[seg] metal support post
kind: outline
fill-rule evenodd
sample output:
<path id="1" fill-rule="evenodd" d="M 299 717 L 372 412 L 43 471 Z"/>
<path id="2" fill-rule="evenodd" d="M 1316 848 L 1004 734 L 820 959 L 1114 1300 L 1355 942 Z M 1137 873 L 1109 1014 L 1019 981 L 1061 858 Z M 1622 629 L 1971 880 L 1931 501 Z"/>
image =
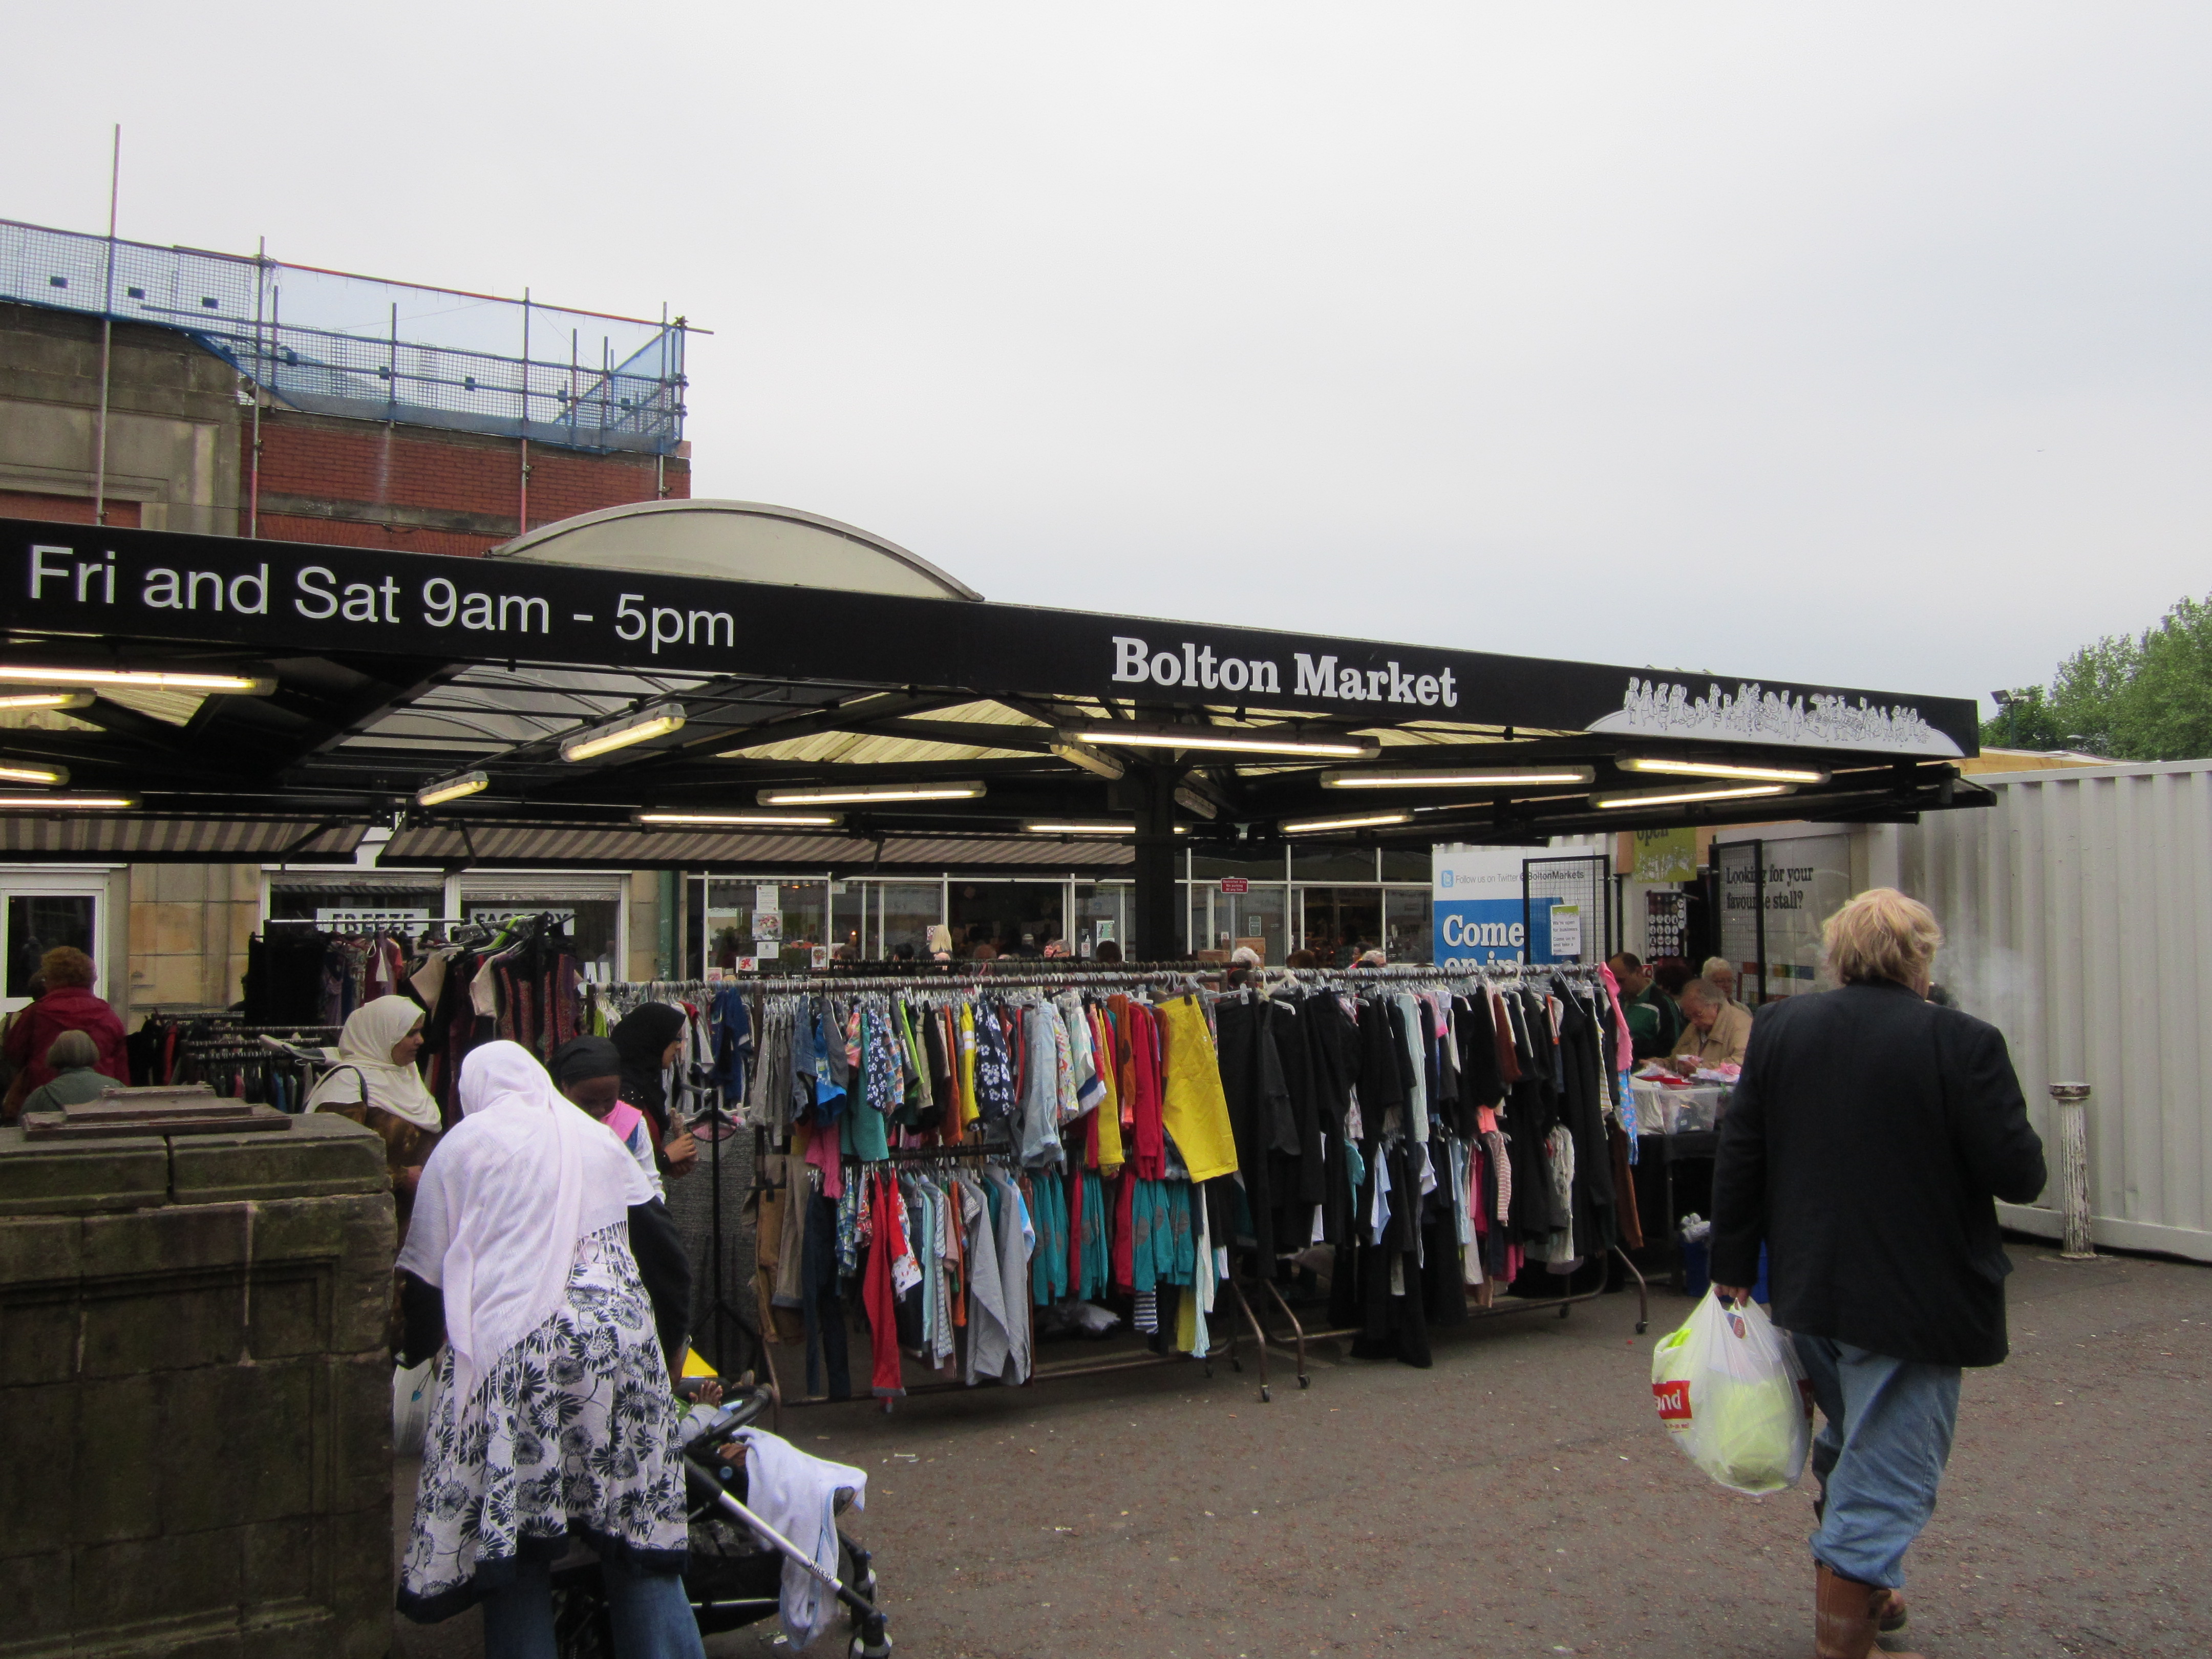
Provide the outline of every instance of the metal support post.
<path id="1" fill-rule="evenodd" d="M 1123 949 L 1132 953 L 1132 959 L 1164 961 L 1177 957 L 1176 916 L 1179 894 L 1176 879 L 1176 837 L 1174 832 L 1174 792 L 1179 771 L 1170 766 L 1133 769 L 1130 775 L 1139 792 L 1133 869 L 1136 940 Z"/>
<path id="2" fill-rule="evenodd" d="M 2061 1259 L 2073 1261 L 2093 1260 L 2095 1256 L 2088 1187 L 2086 1107 L 2092 1089 L 2086 1082 L 2051 1083 L 2049 1092 L 2057 1109 L 2060 1146 L 2060 1172 L 2063 1188 L 2063 1239 Z"/>

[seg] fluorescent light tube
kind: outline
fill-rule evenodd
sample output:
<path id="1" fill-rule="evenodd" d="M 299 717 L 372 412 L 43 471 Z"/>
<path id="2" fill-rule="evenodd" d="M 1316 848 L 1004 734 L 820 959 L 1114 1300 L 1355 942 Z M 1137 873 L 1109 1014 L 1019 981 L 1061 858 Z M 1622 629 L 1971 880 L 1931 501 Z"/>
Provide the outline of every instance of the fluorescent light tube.
<path id="1" fill-rule="evenodd" d="M 1685 777 L 1699 777 L 1816 786 L 1828 782 L 1831 775 L 1826 769 L 1709 759 L 1625 754 L 1616 758 L 1616 765 L 1625 772 Z"/>
<path id="2" fill-rule="evenodd" d="M 1287 732 L 1271 736 L 1267 729 L 1189 726 L 1147 726 L 1133 724 L 1103 724 L 1062 729 L 1059 735 L 1064 743 L 1109 746 L 1194 750 L 1261 755 L 1281 755 L 1358 759 L 1371 758 L 1380 753 L 1380 744 L 1373 740 L 1346 737 L 1307 738 Z"/>
<path id="3" fill-rule="evenodd" d="M 1785 796 L 1796 793 L 1794 785 L 1774 783 L 1749 783 L 1707 788 L 1680 787 L 1594 793 L 1590 798 L 1592 807 L 1608 809 L 1693 804 L 1735 799 Z"/>
<path id="4" fill-rule="evenodd" d="M 67 784 L 70 775 L 65 768 L 43 766 L 15 762 L 0 762 L 0 783 L 64 786 Z"/>
<path id="5" fill-rule="evenodd" d="M 28 811 L 56 809 L 74 810 L 123 810 L 136 806 L 138 803 L 135 796 L 89 796 L 40 795 L 37 796 L 0 796 L 0 811 Z"/>
<path id="6" fill-rule="evenodd" d="M 563 741 L 560 751 L 563 761 L 577 763 L 679 729 L 685 724 L 685 714 L 681 706 L 667 706 L 588 729 Z"/>
<path id="7" fill-rule="evenodd" d="M 728 811 L 667 809 L 639 811 L 632 815 L 634 823 L 647 825 L 704 827 L 804 827 L 822 828 L 835 827 L 840 821 L 839 815 L 735 810 Z"/>
<path id="8" fill-rule="evenodd" d="M 756 797 L 764 805 L 812 805 L 944 800 L 980 798 L 987 793 L 986 784 L 975 781 L 901 784 L 764 787 Z"/>
<path id="9" fill-rule="evenodd" d="M 431 807 L 480 793 L 489 786 L 489 774 L 481 770 L 475 770 L 426 785 L 417 791 L 415 799 L 417 805 Z"/>
<path id="10" fill-rule="evenodd" d="M 45 709 L 65 710 L 88 706 L 94 699 L 88 691 L 45 691 L 0 696 L 0 711 L 11 710 Z"/>
<path id="11" fill-rule="evenodd" d="M 19 665 L 0 665 L 0 682 L 86 686 L 155 689 L 267 696 L 276 689 L 274 678 L 202 672 L 104 670 Z"/>
<path id="12" fill-rule="evenodd" d="M 1503 787 L 1589 784 L 1595 781 L 1595 769 L 1588 766 L 1480 768 L 1334 769 L 1321 775 L 1322 787 L 1340 789 L 1401 787 Z"/>
<path id="13" fill-rule="evenodd" d="M 1279 826 L 1282 833 L 1290 834 L 1371 828 L 1412 823 L 1413 815 L 1410 811 L 1391 813 L 1378 813 L 1339 817 L 1285 821 Z"/>

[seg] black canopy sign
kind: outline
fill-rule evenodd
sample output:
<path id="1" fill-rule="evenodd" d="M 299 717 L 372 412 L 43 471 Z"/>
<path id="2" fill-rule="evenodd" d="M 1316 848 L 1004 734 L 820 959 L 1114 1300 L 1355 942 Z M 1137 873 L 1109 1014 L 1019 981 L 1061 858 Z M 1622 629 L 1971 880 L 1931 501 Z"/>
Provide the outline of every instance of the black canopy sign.
<path id="1" fill-rule="evenodd" d="M 0 520 L 8 624 L 15 629 L 94 636 L 128 658 L 127 641 L 178 641 L 263 654 L 362 653 L 951 689 L 987 695 L 1132 698 L 1150 704 L 1212 704 L 1300 710 L 1382 725 L 1419 720 L 1942 757 L 1976 752 L 1976 709 L 1970 701 L 1736 679 L 944 599 L 882 595 L 538 563 Z"/>

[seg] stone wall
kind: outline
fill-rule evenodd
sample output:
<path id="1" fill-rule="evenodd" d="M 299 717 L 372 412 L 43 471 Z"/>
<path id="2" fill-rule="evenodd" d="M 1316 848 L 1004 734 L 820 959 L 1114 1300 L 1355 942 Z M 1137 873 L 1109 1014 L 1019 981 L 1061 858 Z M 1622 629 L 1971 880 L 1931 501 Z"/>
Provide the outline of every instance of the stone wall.
<path id="1" fill-rule="evenodd" d="M 0 1654 L 9 1659 L 182 1655 L 195 1659 L 370 1658 L 388 1652 L 392 1626 L 390 1362 L 385 1340 L 395 1231 L 380 1139 L 344 1119 L 316 1115 L 277 1133 L 27 1144 L 19 1127 L 0 1128 Z"/>
<path id="2" fill-rule="evenodd" d="M 261 924 L 261 872 L 258 864 L 161 864 L 131 866 L 129 889 L 129 952 L 127 990 L 118 993 L 116 976 L 110 976 L 110 999 L 132 1030 L 144 1013 L 155 1008 L 223 1008 L 240 1000 L 251 937 Z"/>

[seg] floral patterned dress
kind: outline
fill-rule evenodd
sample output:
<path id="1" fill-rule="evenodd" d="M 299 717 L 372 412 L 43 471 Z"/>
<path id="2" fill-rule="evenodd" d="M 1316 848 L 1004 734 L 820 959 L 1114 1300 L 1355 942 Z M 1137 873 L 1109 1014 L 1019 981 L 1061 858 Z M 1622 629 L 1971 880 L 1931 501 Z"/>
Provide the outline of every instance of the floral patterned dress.
<path id="1" fill-rule="evenodd" d="M 678 1413 L 646 1294 L 629 1245 L 626 1224 L 617 1224 L 579 1241 L 565 1304 L 495 1362 L 469 1402 L 453 1398 L 452 1350 L 443 1350 L 398 1601 L 402 1611 L 422 1621 L 450 1617 L 510 1578 L 517 1559 L 553 1559 L 565 1552 L 572 1532 L 600 1553 L 652 1571 L 677 1571 L 684 1564 L 687 1533 Z"/>

